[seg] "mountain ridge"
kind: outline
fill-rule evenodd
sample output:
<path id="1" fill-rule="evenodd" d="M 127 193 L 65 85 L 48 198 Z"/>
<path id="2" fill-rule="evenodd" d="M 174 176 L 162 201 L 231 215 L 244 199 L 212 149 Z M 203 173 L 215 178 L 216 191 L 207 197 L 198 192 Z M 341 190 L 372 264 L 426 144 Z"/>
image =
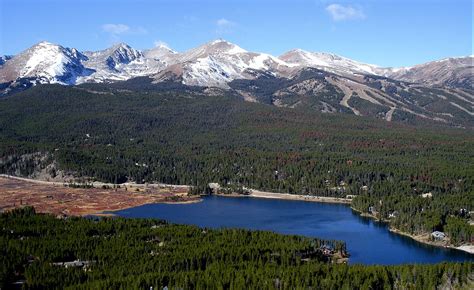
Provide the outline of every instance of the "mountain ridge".
<path id="1" fill-rule="evenodd" d="M 177 52 L 166 46 L 161 45 L 143 51 L 137 50 L 124 43 L 115 44 L 111 47 L 97 51 L 88 51 L 80 52 L 74 48 L 69 48 L 43 41 L 14 56 L 2 57 L 0 71 L 0 82 L 4 83 L 25 77 L 21 74 L 6 75 L 5 70 L 7 65 L 17 58 L 22 57 L 39 46 L 45 46 L 56 47 L 59 54 L 69 50 L 72 54 L 79 53 L 87 58 L 79 58 L 80 65 L 87 69 L 96 71 L 109 69 L 119 72 L 118 65 L 123 69 L 122 74 L 107 75 L 80 77 L 73 83 L 114 81 L 128 79 L 138 76 L 153 75 L 164 71 L 171 66 L 178 64 L 184 69 L 190 70 L 188 76 L 193 76 L 192 72 L 198 71 L 197 64 L 201 65 L 202 69 L 215 70 L 222 74 L 228 73 L 228 77 L 223 79 L 224 83 L 220 80 L 211 85 L 226 87 L 226 83 L 236 78 L 246 78 L 245 70 L 249 69 L 270 71 L 279 76 L 289 77 L 300 69 L 308 67 L 316 68 L 339 74 L 369 74 L 387 77 L 410 82 L 423 83 L 423 78 L 410 76 L 414 74 L 427 76 L 426 74 L 413 72 L 433 65 L 445 62 L 458 63 L 467 67 L 468 73 L 472 73 L 473 56 L 455 57 L 432 61 L 408 67 L 382 67 L 377 65 L 365 63 L 331 53 L 306 51 L 301 49 L 292 49 L 277 57 L 265 53 L 251 52 L 225 40 L 218 39 L 183 52 Z M 438 80 L 437 82 L 428 77 L 428 84 L 445 85 Z M 194 85 L 209 86 L 206 82 L 196 82 L 188 81 Z M 98 61 L 105 54 L 108 68 L 103 67 L 104 61 Z M 221 71 L 217 68 L 228 69 L 231 62 L 236 63 L 230 67 L 230 72 Z M 134 66 L 134 69 L 127 71 L 126 65 Z M 51 82 L 55 83 L 54 77 L 52 75 Z M 49 55 L 43 55 L 45 59 Z M 116 55 L 112 56 L 115 51 Z"/>
<path id="2" fill-rule="evenodd" d="M 154 84 L 172 82 L 193 87 L 214 87 L 236 93 L 245 101 L 258 102 L 289 108 L 308 107 L 327 113 L 347 113 L 362 116 L 374 116 L 387 121 L 396 120 L 410 122 L 420 118 L 462 127 L 474 125 L 473 56 L 443 59 L 410 67 L 386 68 L 353 60 L 334 54 L 293 49 L 277 57 L 268 54 L 248 51 L 221 38 L 183 52 L 177 52 L 163 45 L 144 51 L 137 50 L 124 43 L 118 43 L 104 50 L 80 52 L 73 48 L 67 48 L 47 42 L 41 42 L 12 57 L 3 58 L 0 67 L 0 89 L 3 95 L 26 89 L 37 84 L 47 84 L 78 85 L 86 83 L 111 83 L 146 77 Z"/>

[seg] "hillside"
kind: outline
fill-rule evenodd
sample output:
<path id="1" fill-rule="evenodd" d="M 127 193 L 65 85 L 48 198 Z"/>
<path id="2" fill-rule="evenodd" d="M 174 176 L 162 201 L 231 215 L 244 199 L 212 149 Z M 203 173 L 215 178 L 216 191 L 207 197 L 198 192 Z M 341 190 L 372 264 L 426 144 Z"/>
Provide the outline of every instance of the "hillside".
<path id="1" fill-rule="evenodd" d="M 291 109 L 246 102 L 223 91 L 210 92 L 199 88 L 187 90 L 177 89 L 130 91 L 98 85 L 89 85 L 85 87 L 68 87 L 46 85 L 0 100 L 0 113 L 2 172 L 26 175 L 33 173 L 32 164 L 18 158 L 25 153 L 48 152 L 57 163 L 60 169 L 110 182 L 132 180 L 139 182 L 154 181 L 175 184 L 205 185 L 209 182 L 230 183 L 260 189 L 294 193 L 316 193 L 320 195 L 336 195 L 359 192 L 362 186 L 382 187 L 382 191 L 411 192 L 415 189 L 419 192 L 431 191 L 450 192 L 473 189 L 472 149 L 474 142 L 472 131 L 464 129 L 450 129 L 432 125 L 414 126 L 379 121 L 375 119 L 341 114 L 330 115 L 315 112 L 309 108 Z M 343 193 L 335 190 L 342 181 L 347 185 Z"/>

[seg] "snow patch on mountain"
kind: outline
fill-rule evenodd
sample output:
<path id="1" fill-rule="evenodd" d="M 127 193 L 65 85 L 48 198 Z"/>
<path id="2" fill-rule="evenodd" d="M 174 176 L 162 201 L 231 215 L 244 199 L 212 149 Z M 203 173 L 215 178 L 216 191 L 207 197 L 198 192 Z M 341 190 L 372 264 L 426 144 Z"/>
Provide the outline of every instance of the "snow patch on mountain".
<path id="1" fill-rule="evenodd" d="M 311 67 L 320 69 L 335 73 L 344 74 L 352 74 L 356 73 L 361 74 L 372 74 L 377 75 L 377 70 L 379 67 L 375 65 L 367 64 L 355 61 L 344 57 L 329 53 L 315 52 L 310 52 L 300 49 L 296 49 L 285 53 L 279 57 L 279 59 L 295 66 L 304 67 Z"/>
<path id="2" fill-rule="evenodd" d="M 88 58 L 75 49 L 65 48 L 58 45 L 43 41 L 37 44 L 23 52 L 13 57 L 2 66 L 0 72 L 0 82 L 5 82 L 14 81 L 18 79 L 27 78 L 36 79 L 37 82 L 44 83 L 75 84 L 78 77 L 82 75 L 86 75 L 90 73 L 81 63 Z"/>
<path id="3" fill-rule="evenodd" d="M 37 70 L 39 76 L 44 76 L 53 77 L 58 75 L 62 75 L 65 71 L 65 65 L 71 61 L 70 56 L 60 51 L 60 47 L 45 42 L 41 42 L 33 52 L 20 73 L 19 77 L 25 77 L 30 75 Z M 75 56 L 77 59 L 77 52 Z"/>
<path id="4" fill-rule="evenodd" d="M 158 81 L 167 80 L 180 81 L 187 84 L 228 88 L 228 83 L 236 79 L 254 79 L 262 75 L 290 78 L 294 77 L 307 68 L 315 68 L 339 75 L 352 77 L 368 75 L 376 75 L 410 82 L 434 85 L 447 85 L 472 89 L 473 75 L 473 57 L 459 58 L 451 58 L 411 67 L 391 68 L 384 68 L 374 65 L 363 63 L 330 53 L 310 52 L 299 49 L 292 50 L 278 57 L 264 53 L 250 52 L 230 42 L 218 39 L 181 53 L 175 51 L 163 44 L 142 52 L 122 43 L 100 51 L 80 53 L 76 50 L 45 42 L 39 43 L 12 58 L 0 57 L 0 83 L 14 82 L 19 79 L 29 79 L 33 82 L 44 83 L 78 84 L 86 82 L 113 82 L 141 76 L 149 76 Z"/>
<path id="5" fill-rule="evenodd" d="M 143 51 L 145 58 L 152 59 L 162 62 L 168 65 L 174 63 L 174 59 L 178 56 L 178 53 L 167 46 L 163 44 L 159 44 L 159 45 L 151 49 Z"/>
<path id="6" fill-rule="evenodd" d="M 107 49 L 95 52 L 86 52 L 88 59 L 84 63 L 85 66 L 94 70 L 93 74 L 79 78 L 77 83 L 92 82 L 102 82 L 126 80 L 135 77 L 144 76 L 159 72 L 161 70 L 165 67 L 165 63 L 157 59 L 151 58 L 146 58 L 142 52 L 135 49 L 124 43 L 120 43 Z"/>

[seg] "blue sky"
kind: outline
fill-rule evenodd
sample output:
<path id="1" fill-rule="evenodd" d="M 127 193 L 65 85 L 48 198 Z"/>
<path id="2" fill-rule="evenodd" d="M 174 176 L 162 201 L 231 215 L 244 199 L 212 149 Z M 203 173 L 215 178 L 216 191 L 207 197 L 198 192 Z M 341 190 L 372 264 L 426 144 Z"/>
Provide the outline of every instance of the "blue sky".
<path id="1" fill-rule="evenodd" d="M 183 51 L 217 38 L 222 38 L 235 43 L 248 50 L 279 55 L 293 48 L 334 53 L 364 62 L 387 66 L 406 66 L 451 56 L 471 55 L 473 44 L 473 9 L 471 0 L 367 0 L 355 1 L 304 0 L 283 1 L 247 0 L 163 1 L 139 0 L 135 1 L 113 0 L 0 0 L 0 54 L 15 54 L 40 41 L 45 40 L 81 50 L 96 50 L 105 48 L 117 42 L 125 42 L 138 49 L 152 48 L 157 43 L 164 42 L 177 51 Z"/>

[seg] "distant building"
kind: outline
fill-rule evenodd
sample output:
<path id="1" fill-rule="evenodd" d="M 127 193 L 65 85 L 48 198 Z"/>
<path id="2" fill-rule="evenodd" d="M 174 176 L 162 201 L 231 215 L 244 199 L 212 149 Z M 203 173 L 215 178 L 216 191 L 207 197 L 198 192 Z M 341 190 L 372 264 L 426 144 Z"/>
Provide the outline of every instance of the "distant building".
<path id="1" fill-rule="evenodd" d="M 446 237 L 445 233 L 439 231 L 435 231 L 431 233 L 431 236 L 436 240 L 441 240 L 445 238 Z"/>
<path id="2" fill-rule="evenodd" d="M 334 250 L 331 246 L 327 245 L 322 245 L 320 249 L 323 254 L 324 255 L 329 256 L 334 254 Z"/>
<path id="3" fill-rule="evenodd" d="M 87 268 L 94 262 L 92 261 L 86 261 L 77 260 L 69 262 L 64 262 L 52 263 L 53 266 L 61 266 L 67 268 L 72 267 Z"/>
<path id="4" fill-rule="evenodd" d="M 399 215 L 398 211 L 393 211 L 393 212 L 389 214 L 389 218 L 395 218 Z"/>
<path id="5" fill-rule="evenodd" d="M 432 193 L 430 192 L 422 194 L 421 193 L 421 197 L 426 198 L 432 198 Z"/>
<path id="6" fill-rule="evenodd" d="M 208 187 L 211 189 L 212 193 L 216 194 L 220 192 L 219 191 L 221 188 L 219 184 L 220 183 L 210 183 L 209 182 Z"/>

